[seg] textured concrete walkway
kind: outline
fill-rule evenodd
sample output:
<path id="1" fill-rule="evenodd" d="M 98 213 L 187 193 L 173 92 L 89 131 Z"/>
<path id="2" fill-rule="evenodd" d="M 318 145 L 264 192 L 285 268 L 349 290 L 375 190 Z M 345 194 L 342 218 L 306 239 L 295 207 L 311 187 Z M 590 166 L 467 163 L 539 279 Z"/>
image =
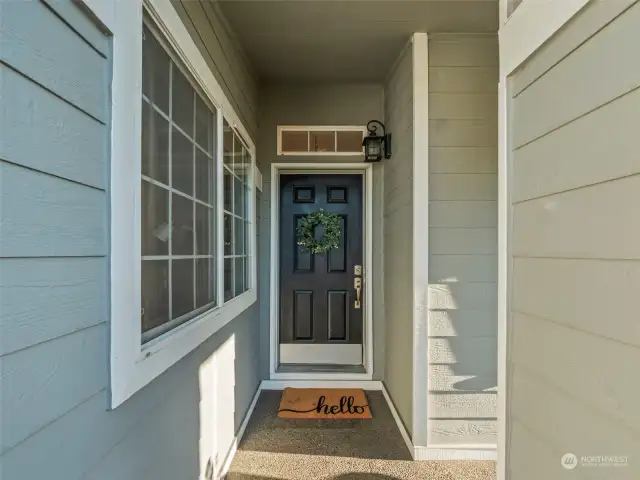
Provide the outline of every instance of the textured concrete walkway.
<path id="1" fill-rule="evenodd" d="M 227 476 L 227 480 L 313 480 L 317 479 L 352 480 L 492 480 L 496 479 L 494 462 L 449 461 L 445 462 L 413 462 L 384 398 L 380 392 L 366 392 L 373 415 L 373 420 L 288 420 L 277 418 L 277 411 L 282 391 L 263 391 L 259 399 L 242 441 Z"/>

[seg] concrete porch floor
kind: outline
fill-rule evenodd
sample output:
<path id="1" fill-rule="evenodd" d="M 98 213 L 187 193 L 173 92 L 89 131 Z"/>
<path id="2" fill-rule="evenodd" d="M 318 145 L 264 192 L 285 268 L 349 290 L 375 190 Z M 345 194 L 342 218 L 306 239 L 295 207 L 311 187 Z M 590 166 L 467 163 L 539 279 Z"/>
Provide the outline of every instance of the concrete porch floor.
<path id="1" fill-rule="evenodd" d="M 260 396 L 227 476 L 226 480 L 309 480 L 313 479 L 358 480 L 370 479 L 375 480 L 492 480 L 496 478 L 494 461 L 443 461 L 413 462 L 382 393 L 368 390 L 367 395 L 373 415 L 373 420 L 289 420 L 276 417 L 282 391 L 263 391 Z"/>

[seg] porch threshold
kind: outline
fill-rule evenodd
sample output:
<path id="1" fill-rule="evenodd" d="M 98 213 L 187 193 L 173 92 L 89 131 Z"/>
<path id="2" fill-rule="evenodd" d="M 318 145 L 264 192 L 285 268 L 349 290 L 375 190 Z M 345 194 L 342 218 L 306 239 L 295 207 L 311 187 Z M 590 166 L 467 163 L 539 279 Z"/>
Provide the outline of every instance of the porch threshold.
<path id="1" fill-rule="evenodd" d="M 366 371 L 363 365 L 346 365 L 324 364 L 287 364 L 285 365 L 280 365 L 276 372 L 277 373 L 334 373 L 357 374 L 364 374 Z"/>

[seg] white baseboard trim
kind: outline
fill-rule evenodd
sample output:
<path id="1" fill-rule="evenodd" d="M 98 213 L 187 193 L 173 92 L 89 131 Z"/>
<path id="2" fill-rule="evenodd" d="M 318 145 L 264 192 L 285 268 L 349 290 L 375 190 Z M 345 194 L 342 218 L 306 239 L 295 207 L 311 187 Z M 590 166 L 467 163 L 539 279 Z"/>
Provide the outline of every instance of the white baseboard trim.
<path id="1" fill-rule="evenodd" d="M 275 372 L 270 375 L 270 380 L 297 380 L 320 381 L 372 381 L 372 375 L 368 373 L 330 373 L 326 372 L 306 373 L 295 373 L 291 372 L 287 373 L 279 372 Z"/>
<path id="2" fill-rule="evenodd" d="M 469 460 L 487 460 L 497 461 L 497 448 L 492 445 L 480 445 L 470 448 L 459 448 L 461 446 L 447 445 L 445 446 L 434 446 L 428 447 L 418 446 L 414 447 L 414 460 L 419 461 L 426 461 Z"/>
<path id="3" fill-rule="evenodd" d="M 225 460 L 222 467 L 214 478 L 219 479 L 223 479 L 229 471 L 232 462 L 249 421 L 252 415 L 263 387 L 263 381 L 258 386 L 257 390 L 239 428 L 234 440 L 225 457 Z"/>
<path id="4" fill-rule="evenodd" d="M 284 379 L 280 380 L 263 380 L 261 387 L 264 390 L 282 390 L 287 387 L 296 388 L 360 388 L 364 390 L 382 390 L 382 382 L 378 381 L 366 380 L 299 380 Z"/>
<path id="5" fill-rule="evenodd" d="M 415 461 L 415 449 L 411 440 L 410 436 L 405 427 L 384 385 L 381 381 L 382 387 L 382 392 L 391 412 L 393 417 L 402 436 L 412 456 Z"/>

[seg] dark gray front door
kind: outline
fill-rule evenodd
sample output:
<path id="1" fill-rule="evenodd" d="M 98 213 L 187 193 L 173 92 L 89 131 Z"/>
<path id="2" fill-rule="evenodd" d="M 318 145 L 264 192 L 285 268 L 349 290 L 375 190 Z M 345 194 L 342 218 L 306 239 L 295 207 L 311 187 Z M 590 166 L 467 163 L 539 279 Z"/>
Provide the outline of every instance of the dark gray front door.
<path id="1" fill-rule="evenodd" d="M 355 285 L 356 279 L 362 280 L 362 272 L 363 250 L 363 197 L 362 176 L 353 174 L 319 174 L 301 175 L 281 175 L 280 180 L 280 317 L 279 325 L 280 343 L 280 363 L 362 364 L 364 289 L 360 287 L 359 304 Z M 339 248 L 320 254 L 312 254 L 297 244 L 296 229 L 302 217 L 320 209 L 340 215 L 341 231 Z M 316 239 L 324 234 L 322 226 L 317 226 L 315 231 Z"/>

